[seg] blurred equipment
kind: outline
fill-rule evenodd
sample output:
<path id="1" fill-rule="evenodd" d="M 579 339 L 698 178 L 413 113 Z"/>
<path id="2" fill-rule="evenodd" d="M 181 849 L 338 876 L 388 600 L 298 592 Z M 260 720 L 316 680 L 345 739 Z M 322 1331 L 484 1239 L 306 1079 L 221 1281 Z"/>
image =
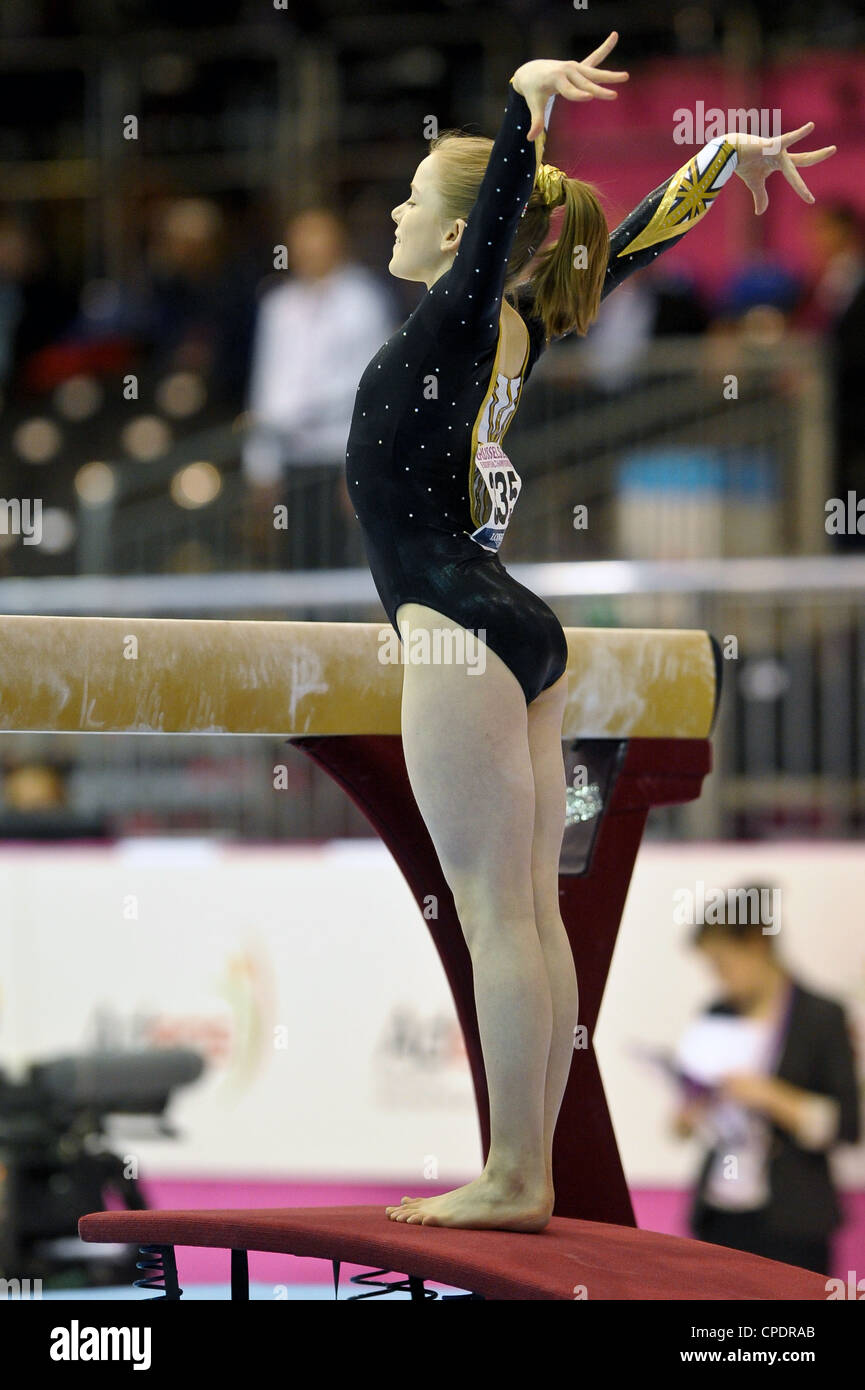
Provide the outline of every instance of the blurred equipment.
<path id="1" fill-rule="evenodd" d="M 124 1282 L 135 1268 L 134 1248 L 111 1246 L 95 1256 L 78 1242 L 77 1221 L 85 1213 L 103 1208 L 110 1194 L 116 1205 L 140 1211 L 147 1207 L 136 1175 L 128 1173 L 129 1160 L 113 1152 L 108 1132 L 109 1116 L 147 1117 L 146 1128 L 136 1127 L 136 1137 L 178 1137 L 163 1115 L 174 1090 L 197 1080 L 204 1070 L 203 1058 L 191 1049 L 153 1049 L 144 1051 L 90 1053 L 33 1064 L 17 1084 L 0 1072 L 0 1278 L 39 1278 L 55 1287 Z"/>

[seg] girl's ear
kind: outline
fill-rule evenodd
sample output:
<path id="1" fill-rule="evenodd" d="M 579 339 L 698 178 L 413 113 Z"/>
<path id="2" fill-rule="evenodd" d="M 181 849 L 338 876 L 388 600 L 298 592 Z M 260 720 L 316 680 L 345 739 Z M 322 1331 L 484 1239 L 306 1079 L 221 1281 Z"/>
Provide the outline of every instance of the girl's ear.
<path id="1" fill-rule="evenodd" d="M 465 219 L 458 218 L 451 225 L 442 240 L 442 251 L 458 250 L 463 233 L 467 224 Z"/>

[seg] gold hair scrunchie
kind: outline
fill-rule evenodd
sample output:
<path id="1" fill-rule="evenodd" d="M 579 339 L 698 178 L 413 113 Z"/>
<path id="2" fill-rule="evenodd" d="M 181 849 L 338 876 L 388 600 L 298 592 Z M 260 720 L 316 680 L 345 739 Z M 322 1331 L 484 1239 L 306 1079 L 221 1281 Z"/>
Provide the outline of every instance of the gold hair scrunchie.
<path id="1" fill-rule="evenodd" d="M 535 183 L 544 202 L 551 207 L 560 206 L 565 200 L 564 178 L 567 178 L 563 170 L 551 165 L 542 163 L 537 168 Z"/>

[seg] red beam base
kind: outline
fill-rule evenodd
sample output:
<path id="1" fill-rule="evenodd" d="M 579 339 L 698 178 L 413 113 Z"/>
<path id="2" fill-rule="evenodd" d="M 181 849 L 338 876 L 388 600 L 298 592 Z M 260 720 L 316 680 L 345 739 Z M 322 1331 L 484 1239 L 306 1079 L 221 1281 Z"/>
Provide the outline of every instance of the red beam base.
<path id="1" fill-rule="evenodd" d="M 587 740 L 566 746 L 566 764 L 586 766 L 604 804 L 598 815 L 566 832 L 560 875 L 560 906 L 574 956 L 580 992 L 580 1020 L 589 1035 L 588 1047 L 576 1049 L 554 1139 L 553 1168 L 556 1216 L 634 1226 L 635 1220 L 594 1051 L 592 1039 L 633 868 L 650 806 L 695 800 L 712 763 L 709 740 L 635 739 L 629 741 Z M 489 1104 L 474 1002 L 471 964 L 449 888 L 444 879 L 431 841 L 412 795 L 399 736 L 315 736 L 290 741 L 330 774 L 362 811 L 392 853 L 421 909 L 429 893 L 438 898 L 438 920 L 425 920 L 449 981 L 464 1037 L 476 1095 L 484 1158 L 489 1148 Z"/>

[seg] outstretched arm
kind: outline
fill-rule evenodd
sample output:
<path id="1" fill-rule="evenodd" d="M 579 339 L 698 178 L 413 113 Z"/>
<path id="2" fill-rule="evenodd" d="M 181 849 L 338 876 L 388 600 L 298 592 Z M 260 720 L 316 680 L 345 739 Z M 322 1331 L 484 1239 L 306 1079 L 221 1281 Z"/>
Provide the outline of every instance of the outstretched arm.
<path id="1" fill-rule="evenodd" d="M 836 146 L 795 154 L 788 153 L 788 146 L 813 129 L 813 121 L 779 137 L 760 137 L 734 132 L 710 141 L 667 182 L 655 188 L 611 234 L 607 273 L 602 293 L 602 299 L 635 270 L 641 268 L 678 241 L 707 214 L 719 191 L 735 171 L 753 193 L 755 212 L 759 216 L 769 204 L 764 184 L 770 173 L 780 169 L 802 199 L 810 204 L 815 201 L 798 172 L 798 166 L 806 167 L 823 161 L 835 152 Z"/>
<path id="2" fill-rule="evenodd" d="M 654 188 L 611 234 L 607 270 L 602 293 L 602 299 L 638 269 L 646 265 L 678 241 L 706 215 L 720 190 L 735 170 L 738 158 L 735 148 L 724 136 L 709 142 L 670 178 Z"/>

